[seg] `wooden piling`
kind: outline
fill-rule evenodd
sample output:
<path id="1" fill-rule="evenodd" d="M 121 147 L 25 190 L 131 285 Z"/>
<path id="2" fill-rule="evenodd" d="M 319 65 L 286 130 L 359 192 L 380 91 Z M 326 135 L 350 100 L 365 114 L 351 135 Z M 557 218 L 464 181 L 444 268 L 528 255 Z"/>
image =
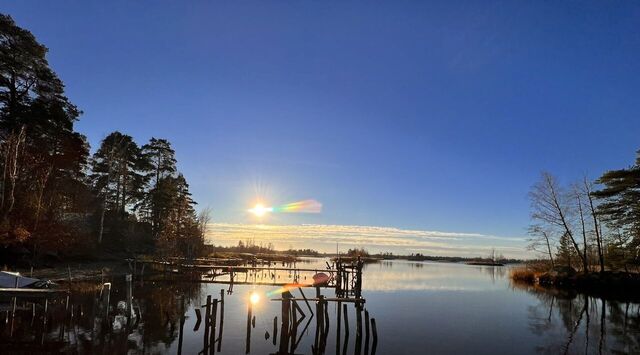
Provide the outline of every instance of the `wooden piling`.
<path id="1" fill-rule="evenodd" d="M 336 354 L 339 354 L 341 338 L 341 321 L 342 323 L 341 316 L 341 308 L 342 302 L 338 301 L 337 306 L 337 319 L 336 346 Z"/>
<path id="2" fill-rule="evenodd" d="M 211 295 L 208 295 L 206 300 L 205 311 L 205 320 L 204 325 L 205 323 L 204 338 L 204 351 L 202 351 L 206 354 L 208 350 L 209 344 L 210 321 L 211 305 Z"/>
<path id="3" fill-rule="evenodd" d="M 291 318 L 292 318 L 289 332 L 290 334 L 291 343 L 290 348 L 290 353 L 293 354 L 295 350 L 295 341 L 297 337 L 297 328 L 298 324 L 297 315 L 297 308 L 300 308 L 296 305 L 298 304 L 294 301 L 291 301 L 292 306 L 291 309 Z"/>
<path id="4" fill-rule="evenodd" d="M 201 312 L 199 308 L 195 308 L 196 319 L 196 323 L 193 329 L 194 332 L 197 332 L 199 328 L 202 319 L 201 316 Z"/>
<path id="5" fill-rule="evenodd" d="M 177 354 L 180 355 L 182 354 L 183 336 L 185 319 L 184 310 L 184 297 L 183 295 L 180 299 L 180 321 L 179 334 L 178 347 Z"/>
<path id="6" fill-rule="evenodd" d="M 217 311 L 218 299 L 212 299 L 211 315 L 210 319 L 211 323 L 210 342 L 210 349 L 209 353 L 212 354 L 215 352 L 215 345 L 216 329 Z"/>
<path id="7" fill-rule="evenodd" d="M 277 325 L 278 318 L 279 317 L 275 316 L 273 322 L 273 345 L 276 345 L 277 341 L 278 330 Z"/>
<path id="8" fill-rule="evenodd" d="M 217 345 L 217 349 L 219 353 L 221 350 L 222 337 L 223 333 L 224 321 L 224 307 L 225 303 L 224 298 L 225 290 L 221 288 L 220 293 L 220 326 L 218 336 Z"/>
<path id="9" fill-rule="evenodd" d="M 126 313 L 129 320 L 132 316 L 132 297 L 133 299 L 132 292 L 132 275 L 128 273 L 125 277 L 126 285 L 126 304 L 127 308 Z"/>
<path id="10" fill-rule="evenodd" d="M 247 355 L 250 351 L 250 347 L 251 329 L 252 307 L 252 304 L 249 300 L 248 305 L 248 309 L 246 327 L 246 345 L 245 349 Z"/>
<path id="11" fill-rule="evenodd" d="M 290 303 L 291 301 L 287 298 L 283 298 L 281 305 L 281 316 L 282 320 L 280 332 L 280 343 L 279 350 L 281 354 L 286 354 L 288 350 L 289 336 L 290 318 Z"/>
<path id="12" fill-rule="evenodd" d="M 371 355 L 375 355 L 377 347 L 377 340 L 378 342 L 377 333 L 377 329 L 376 322 L 375 318 L 371 318 L 371 325 L 373 338 L 372 343 L 372 348 Z"/>
<path id="13" fill-rule="evenodd" d="M 356 355 L 360 355 L 361 353 L 362 337 L 362 312 L 361 307 L 356 306 L 356 334 L 355 353 Z"/>
<path id="14" fill-rule="evenodd" d="M 365 310 L 365 348 L 364 353 L 367 354 L 369 353 L 369 347 L 370 331 L 370 327 L 369 325 L 370 321 L 369 314 L 368 310 Z"/>
<path id="15" fill-rule="evenodd" d="M 346 354 L 347 349 L 348 345 L 349 333 L 349 327 L 348 316 L 347 305 L 343 303 L 343 310 L 345 326 L 345 336 L 343 348 L 343 354 L 347 355 Z"/>

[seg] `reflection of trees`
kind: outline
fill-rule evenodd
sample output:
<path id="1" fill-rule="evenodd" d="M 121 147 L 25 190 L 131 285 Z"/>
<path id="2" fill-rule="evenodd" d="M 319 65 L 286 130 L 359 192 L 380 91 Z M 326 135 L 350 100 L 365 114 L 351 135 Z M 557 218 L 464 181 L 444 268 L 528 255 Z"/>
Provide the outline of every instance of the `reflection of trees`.
<path id="1" fill-rule="evenodd" d="M 177 283 L 162 282 L 151 285 L 140 291 L 140 295 L 138 299 L 143 316 L 143 322 L 141 326 L 142 340 L 144 348 L 155 347 L 161 342 L 167 347 L 177 340 L 179 327 L 181 306 L 180 303 L 183 296 L 185 304 L 184 309 L 188 309 L 190 304 L 198 304 L 200 297 L 200 284 L 194 283 Z"/>
<path id="2" fill-rule="evenodd" d="M 167 348 L 178 338 L 181 310 L 180 303 L 184 298 L 185 310 L 189 308 L 190 304 L 196 305 L 200 303 L 201 283 L 162 282 L 139 284 L 135 281 L 133 292 L 135 309 L 139 306 L 142 318 L 127 321 L 122 311 L 117 311 L 117 303 L 125 299 L 126 290 L 124 282 L 114 282 L 110 295 L 110 312 L 106 314 L 106 292 L 99 298 L 99 284 L 86 284 L 86 289 L 71 291 L 68 307 L 64 297 L 49 301 L 45 327 L 43 302 L 36 303 L 36 315 L 32 317 L 31 304 L 27 304 L 30 310 L 17 313 L 16 329 L 10 338 L 12 342 L 30 344 L 36 349 L 41 349 L 46 352 L 51 350 L 51 344 L 61 344 L 74 353 L 83 354 L 106 354 L 163 352 L 162 347 Z M 123 321 L 123 327 L 119 329 L 113 326 L 115 317 Z M 0 333 L 0 340 L 4 340 L 4 335 Z"/>
<path id="3" fill-rule="evenodd" d="M 538 304 L 529 308 L 529 327 L 532 333 L 537 335 L 544 339 L 544 344 L 536 348 L 537 352 L 550 354 L 593 353 L 604 353 L 627 354 L 640 352 L 640 341 L 638 335 L 640 331 L 640 304 L 605 300 L 586 296 L 534 288 L 528 288 L 538 300 Z"/>

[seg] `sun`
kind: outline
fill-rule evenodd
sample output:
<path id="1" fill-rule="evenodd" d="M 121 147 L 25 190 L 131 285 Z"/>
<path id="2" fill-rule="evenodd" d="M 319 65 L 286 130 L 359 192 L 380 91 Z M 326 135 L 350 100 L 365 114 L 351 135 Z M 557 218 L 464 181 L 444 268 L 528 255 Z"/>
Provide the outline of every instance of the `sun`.
<path id="1" fill-rule="evenodd" d="M 260 295 L 256 292 L 252 292 L 249 299 L 251 303 L 251 304 L 256 305 L 260 300 Z"/>
<path id="2" fill-rule="evenodd" d="M 261 203 L 257 203 L 253 208 L 248 210 L 250 212 L 254 214 L 255 216 L 260 217 L 264 216 L 267 213 L 272 211 L 273 209 L 269 207 L 266 207 L 262 204 Z"/>

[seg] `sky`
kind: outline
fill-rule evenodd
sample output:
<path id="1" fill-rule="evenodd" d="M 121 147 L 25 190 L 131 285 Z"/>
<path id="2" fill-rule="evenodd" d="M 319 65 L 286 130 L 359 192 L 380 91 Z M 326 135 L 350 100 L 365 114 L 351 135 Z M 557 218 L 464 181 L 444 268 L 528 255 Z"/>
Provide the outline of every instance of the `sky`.
<path id="1" fill-rule="evenodd" d="M 170 139 L 177 153 L 178 167 L 187 178 L 200 208 L 208 206 L 213 210 L 212 241 L 230 243 L 237 239 L 279 240 L 278 247 L 301 244 L 293 235 L 315 236 L 304 245 L 335 250 L 335 244 L 365 246 L 374 251 L 394 250 L 449 255 L 462 253 L 483 255 L 493 246 L 509 255 L 522 256 L 530 213 L 527 192 L 543 170 L 552 172 L 564 183 L 631 165 L 640 146 L 640 89 L 640 3 L 589 1 L 166 1 L 24 1 L 0 1 L 0 11 L 9 14 L 50 49 L 48 60 L 65 84 L 68 97 L 85 112 L 75 128 L 87 136 L 93 148 L 114 129 L 132 135 L 140 145 L 152 137 Z M 259 220 L 246 211 L 259 201 L 274 206 L 312 198 L 322 204 L 322 213 L 273 213 Z M 382 228 L 372 236 L 368 232 L 372 227 Z M 457 239 L 443 240 L 442 233 Z"/>

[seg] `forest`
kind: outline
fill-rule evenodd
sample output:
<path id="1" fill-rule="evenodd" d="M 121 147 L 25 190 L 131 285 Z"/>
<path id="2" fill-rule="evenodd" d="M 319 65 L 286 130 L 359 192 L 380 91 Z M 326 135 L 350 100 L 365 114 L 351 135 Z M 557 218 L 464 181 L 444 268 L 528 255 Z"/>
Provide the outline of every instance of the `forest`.
<path id="1" fill-rule="evenodd" d="M 9 15 L 0 14 L 0 167 L 2 174 L 0 181 L 0 261 L 16 264 L 34 264 L 72 258 L 84 258 L 112 254 L 153 253 L 163 256 L 178 256 L 195 257 L 203 250 L 205 227 L 209 217 L 208 209 L 197 216 L 186 178 L 178 171 L 174 148 L 167 139 L 152 137 L 146 142 L 136 142 L 130 135 L 117 131 L 108 134 L 93 153 L 86 137 L 73 127 L 83 113 L 65 94 L 65 85 L 46 61 L 48 49 L 27 30 L 19 27 Z"/>
<path id="2" fill-rule="evenodd" d="M 577 269 L 586 274 L 592 271 L 603 273 L 609 271 L 640 272 L 640 152 L 638 150 L 635 163 L 626 168 L 606 172 L 593 182 L 586 177 L 570 185 L 562 185 L 555 176 L 546 172 L 542 173 L 540 180 L 531 188 L 530 195 L 533 222 L 529 229 L 531 249 L 544 255 L 551 268 Z"/>

